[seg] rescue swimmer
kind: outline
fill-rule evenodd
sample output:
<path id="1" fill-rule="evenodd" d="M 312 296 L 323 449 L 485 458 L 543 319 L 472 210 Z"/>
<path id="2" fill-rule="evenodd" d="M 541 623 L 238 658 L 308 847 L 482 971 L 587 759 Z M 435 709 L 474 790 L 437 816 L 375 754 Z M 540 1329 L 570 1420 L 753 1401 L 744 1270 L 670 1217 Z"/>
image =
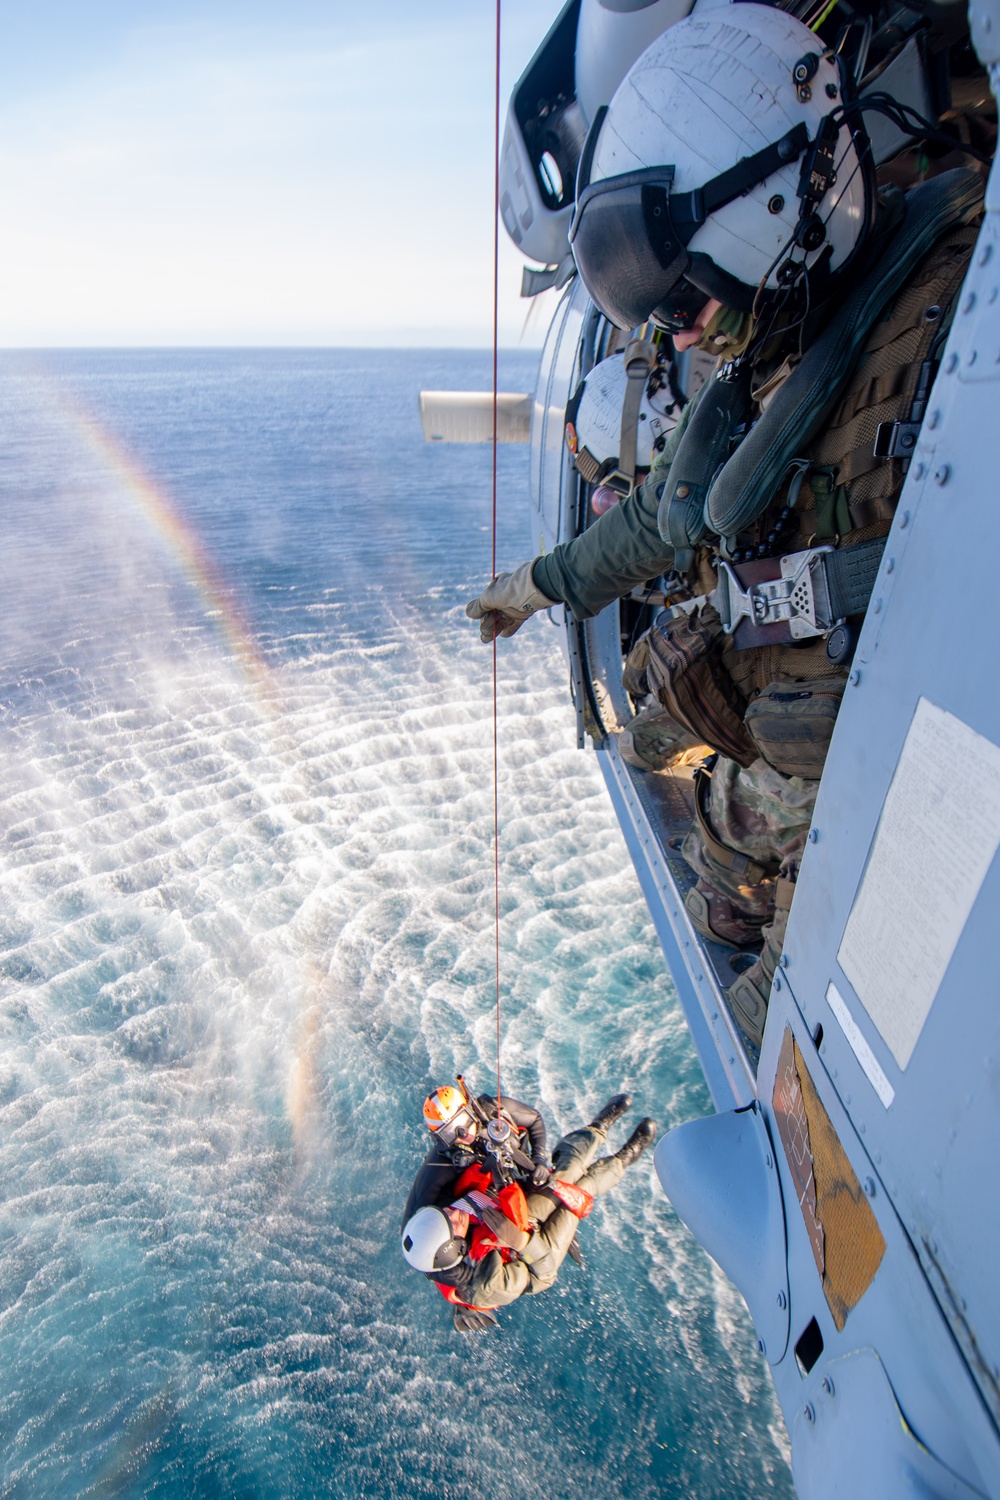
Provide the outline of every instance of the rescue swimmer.
<path id="1" fill-rule="evenodd" d="M 610 1128 L 632 1105 L 631 1095 L 619 1094 L 610 1099 L 589 1125 L 562 1137 L 554 1150 L 551 1176 L 543 1186 L 513 1180 L 499 1185 L 489 1167 L 475 1160 L 457 1177 L 451 1202 L 420 1207 L 403 1225 L 401 1247 L 407 1263 L 427 1276 L 452 1306 L 454 1328 L 461 1332 L 481 1331 L 496 1325 L 496 1310 L 523 1295 L 534 1295 L 551 1287 L 567 1254 L 573 1249 L 579 1221 L 590 1213 L 595 1198 L 615 1186 L 656 1137 L 656 1123 L 649 1117 L 642 1118 L 623 1147 L 612 1155 L 596 1158 Z M 492 1122 L 496 1135 L 507 1128 L 501 1117 Z"/>
<path id="2" fill-rule="evenodd" d="M 451 1202 L 456 1193 L 456 1186 L 465 1171 L 476 1163 L 489 1169 L 493 1165 L 500 1167 L 498 1160 L 487 1151 L 488 1124 L 500 1117 L 511 1127 L 511 1137 L 503 1149 L 509 1176 L 537 1187 L 546 1184 L 553 1168 L 546 1152 L 547 1132 L 541 1114 L 530 1106 L 504 1096 L 501 1111 L 496 1098 L 489 1095 L 470 1096 L 460 1076 L 458 1086 L 440 1085 L 425 1099 L 423 1117 L 434 1139 L 410 1189 L 403 1215 L 404 1224 L 421 1208 Z"/>
<path id="3" fill-rule="evenodd" d="M 758 946 L 761 954 L 728 990 L 732 1012 L 750 1040 L 758 1044 L 816 794 L 851 658 L 982 214 L 982 176 L 973 168 L 947 171 L 910 189 L 878 188 L 852 79 L 805 25 L 780 9 L 740 3 L 681 20 L 647 49 L 594 121 L 581 158 L 570 238 L 578 270 L 597 308 L 622 331 L 650 321 L 682 351 L 693 347 L 719 356 L 719 366 L 667 437 L 647 478 L 572 541 L 497 578 L 466 608 L 486 640 L 514 634 L 531 614 L 561 600 L 579 620 L 662 574 L 684 581 L 691 601 L 648 631 L 629 655 L 624 682 L 635 702 L 659 704 L 675 727 L 678 752 L 700 746 L 714 754 L 696 780 L 696 819 L 682 851 L 699 878 L 685 900 L 692 922 L 705 937 L 732 947 Z M 885 96 L 865 95 L 865 110 L 891 111 Z"/>

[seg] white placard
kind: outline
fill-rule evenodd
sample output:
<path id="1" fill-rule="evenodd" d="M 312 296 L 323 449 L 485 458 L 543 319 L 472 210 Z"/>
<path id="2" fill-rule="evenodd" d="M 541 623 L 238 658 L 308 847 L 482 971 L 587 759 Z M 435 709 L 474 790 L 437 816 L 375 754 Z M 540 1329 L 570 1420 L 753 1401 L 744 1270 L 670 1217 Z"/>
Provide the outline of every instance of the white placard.
<path id="1" fill-rule="evenodd" d="M 895 1092 L 886 1075 L 832 980 L 827 987 L 826 998 L 847 1039 L 859 1063 L 885 1109 L 889 1108 L 894 1100 Z"/>
<path id="2" fill-rule="evenodd" d="M 837 961 L 901 1068 L 907 1066 L 940 984 L 1000 842 L 1000 748 L 949 713 L 920 698 L 885 801 L 865 871 L 840 944 Z"/>

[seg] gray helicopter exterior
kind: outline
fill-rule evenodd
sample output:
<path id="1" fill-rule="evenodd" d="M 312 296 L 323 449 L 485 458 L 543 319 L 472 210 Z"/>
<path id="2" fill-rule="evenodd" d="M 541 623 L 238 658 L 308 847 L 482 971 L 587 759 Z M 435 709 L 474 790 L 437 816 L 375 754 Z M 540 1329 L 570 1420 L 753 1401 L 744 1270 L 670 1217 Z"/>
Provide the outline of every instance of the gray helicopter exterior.
<path id="1" fill-rule="evenodd" d="M 803 1500 L 853 1493 L 860 1497 L 1000 1495 L 1000 1297 L 995 1270 L 1000 1236 L 996 1157 L 1000 1139 L 1000 1014 L 994 977 L 1000 900 L 1000 708 L 993 641 L 1000 533 L 994 444 L 1000 421 L 1000 179 L 993 169 L 979 242 L 885 551 L 829 755 L 759 1054 L 726 1007 L 732 955 L 695 934 L 682 903 L 692 878 L 677 850 L 691 816 L 691 788 L 685 774 L 639 773 L 621 758 L 615 733 L 633 712 L 620 684 L 622 644 L 618 606 L 583 624 L 553 608 L 564 644 L 580 742 L 592 739 L 719 1113 L 670 1131 L 655 1152 L 658 1175 L 676 1210 L 740 1290 L 749 1306 L 790 1433 L 796 1488 Z M 579 282 L 570 283 L 549 331 L 532 412 L 532 546 L 536 553 L 575 536 L 585 523 L 585 495 L 562 440 L 565 405 L 580 378 L 602 354 L 602 325 Z M 996 93 L 1000 68 L 1000 0 L 976 3 L 972 33 Z"/>

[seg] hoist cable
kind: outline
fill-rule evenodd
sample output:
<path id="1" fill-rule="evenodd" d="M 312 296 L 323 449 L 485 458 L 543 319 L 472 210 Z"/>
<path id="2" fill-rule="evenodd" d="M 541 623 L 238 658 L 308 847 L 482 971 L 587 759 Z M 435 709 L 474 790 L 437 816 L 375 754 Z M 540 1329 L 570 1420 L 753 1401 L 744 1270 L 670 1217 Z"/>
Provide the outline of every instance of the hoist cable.
<path id="1" fill-rule="evenodd" d="M 501 0 L 496 0 L 495 17 L 494 160 L 493 275 L 492 414 L 492 494 L 491 567 L 493 580 L 497 575 L 497 460 L 498 438 L 498 309 L 499 269 L 500 137 L 500 82 Z M 493 780 L 494 850 L 496 1065 L 498 1115 L 501 1107 L 501 1038 L 500 935 L 499 809 L 497 637 L 494 632 L 492 643 Z"/>

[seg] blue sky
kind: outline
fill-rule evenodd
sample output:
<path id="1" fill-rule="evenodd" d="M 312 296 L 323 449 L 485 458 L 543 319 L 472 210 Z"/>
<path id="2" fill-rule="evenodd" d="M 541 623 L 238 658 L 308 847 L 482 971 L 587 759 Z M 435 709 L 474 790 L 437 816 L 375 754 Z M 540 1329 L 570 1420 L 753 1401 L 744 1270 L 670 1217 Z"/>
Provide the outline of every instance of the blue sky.
<path id="1" fill-rule="evenodd" d="M 88 3 L 0 3 L 0 339 L 2 346 L 254 344 L 486 344 L 491 337 L 493 10 L 492 0 L 393 0 L 349 6 L 337 0 L 168 0 L 92 0 Z M 561 7 L 553 0 L 504 0 L 503 111 L 512 85 Z M 518 299 L 521 259 L 501 235 L 502 343 L 520 342 L 528 307 Z M 525 341 L 538 343 L 547 320 L 541 307 L 531 321 Z"/>

